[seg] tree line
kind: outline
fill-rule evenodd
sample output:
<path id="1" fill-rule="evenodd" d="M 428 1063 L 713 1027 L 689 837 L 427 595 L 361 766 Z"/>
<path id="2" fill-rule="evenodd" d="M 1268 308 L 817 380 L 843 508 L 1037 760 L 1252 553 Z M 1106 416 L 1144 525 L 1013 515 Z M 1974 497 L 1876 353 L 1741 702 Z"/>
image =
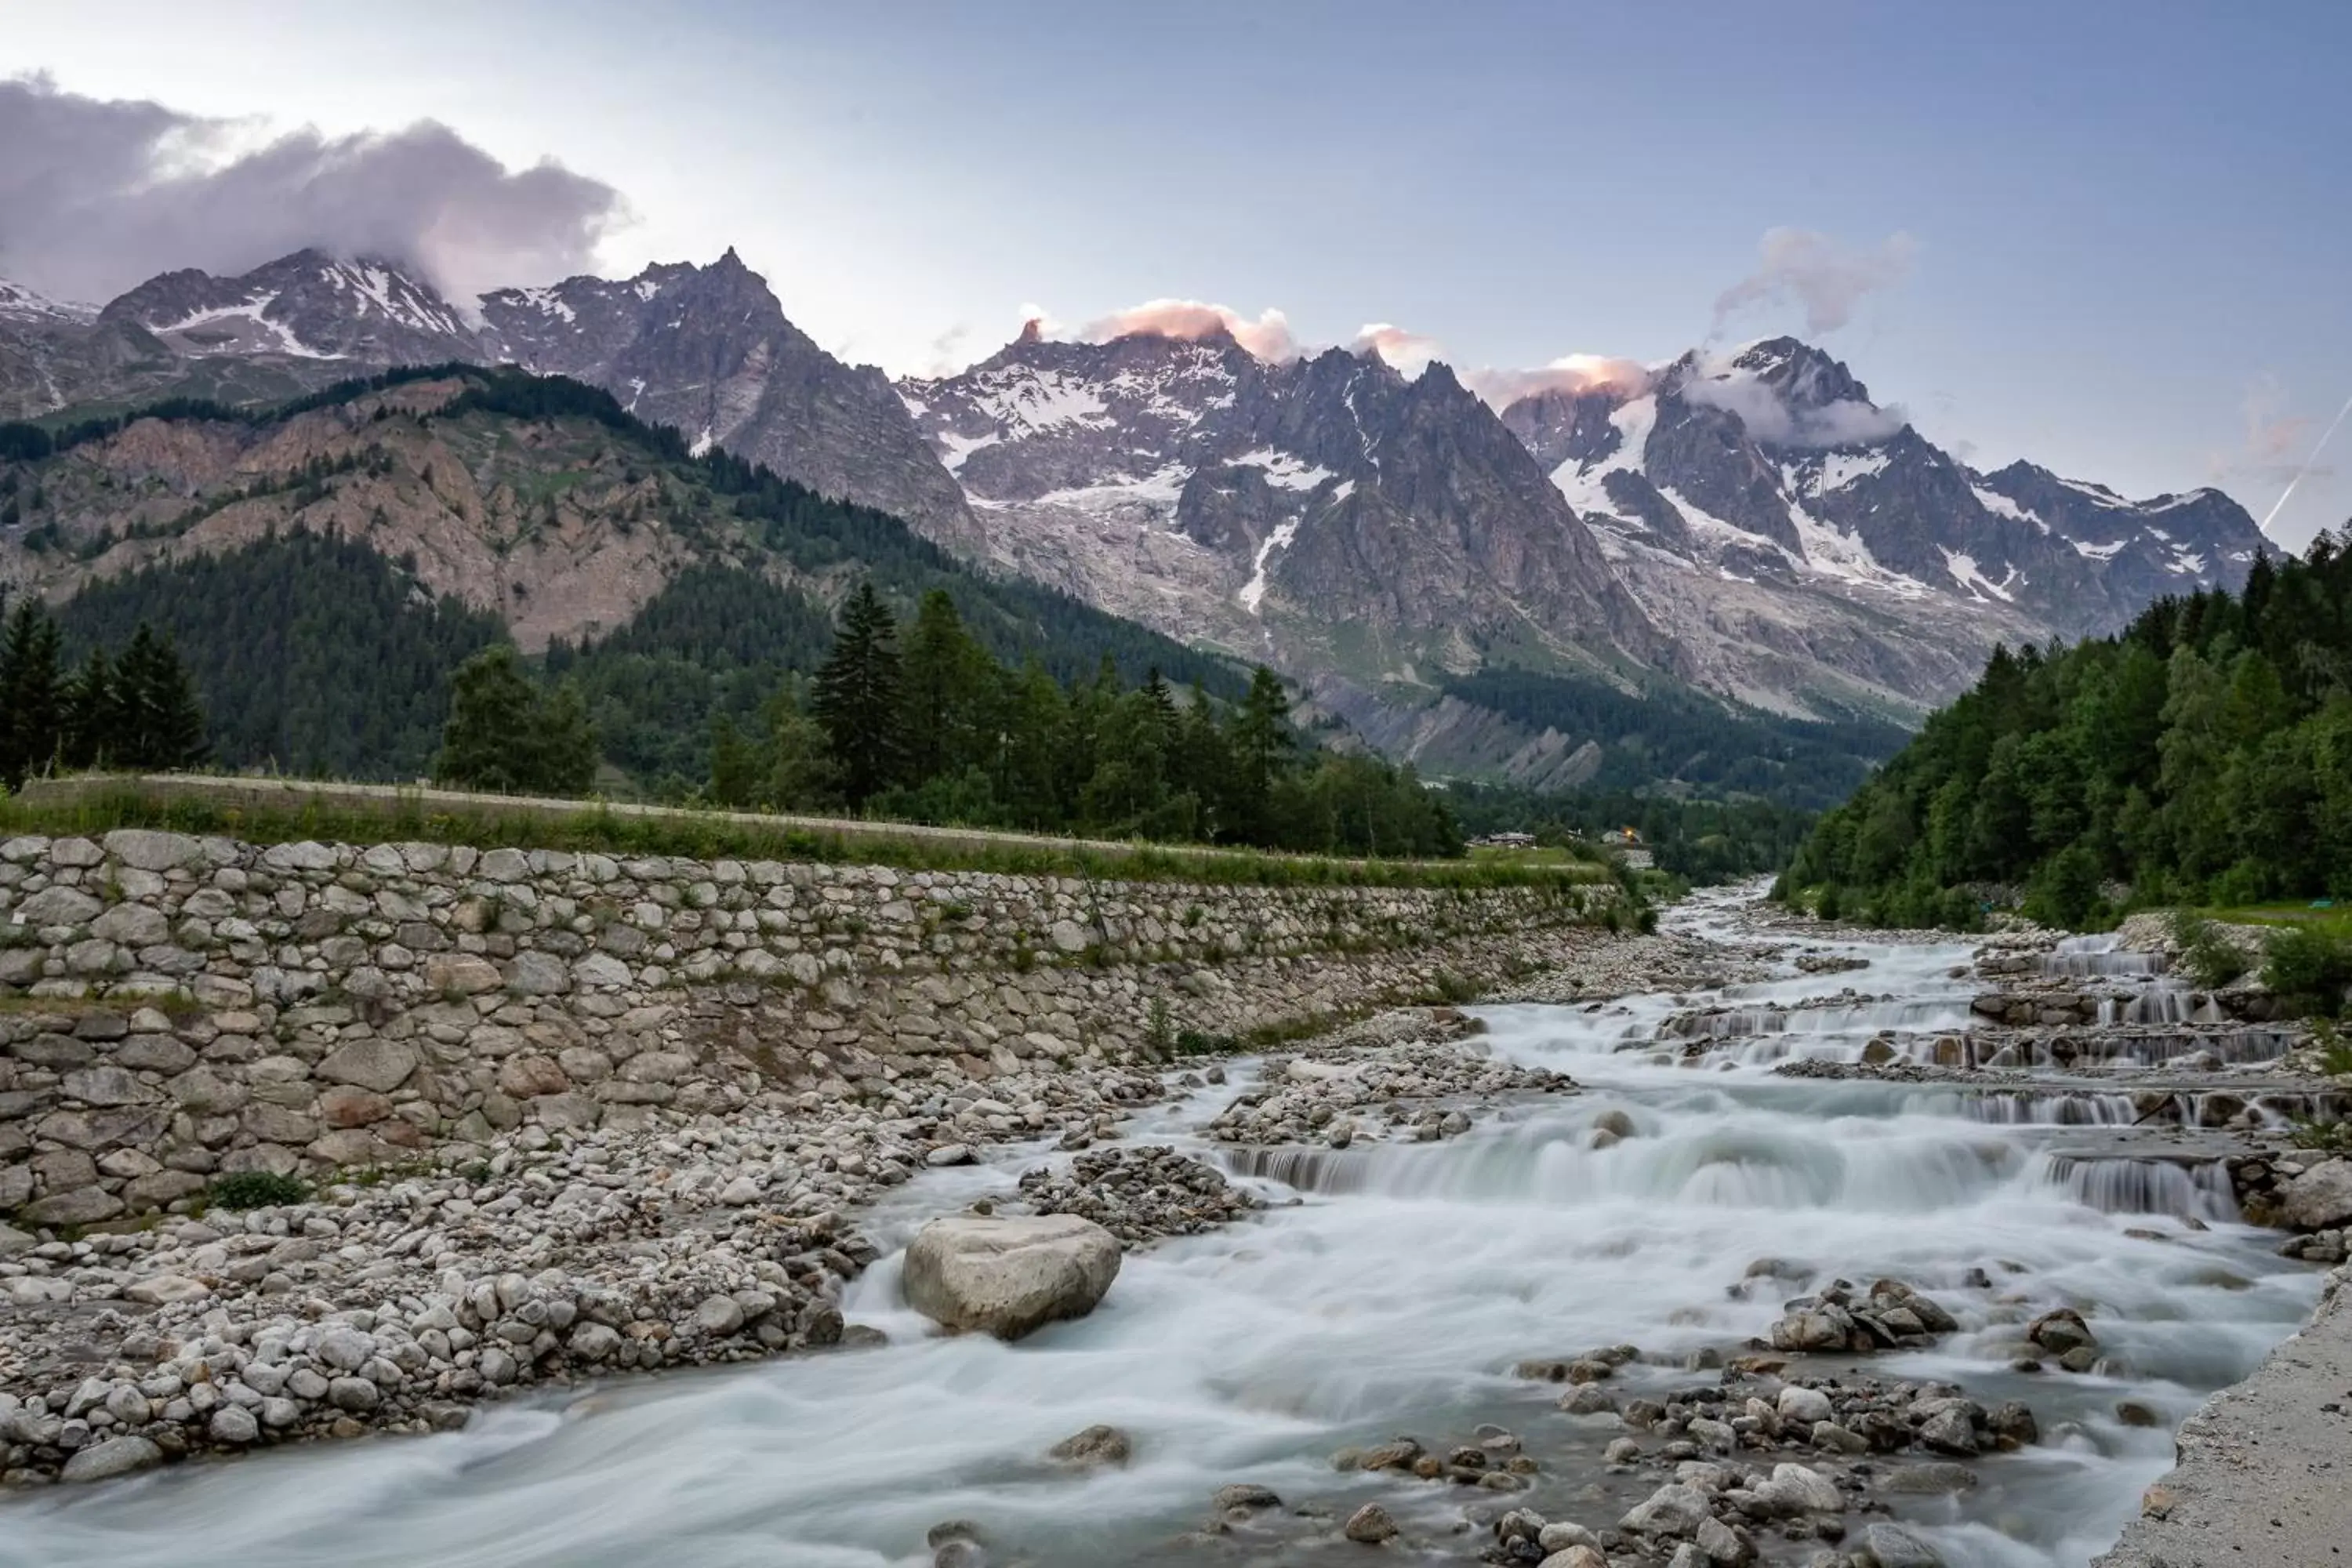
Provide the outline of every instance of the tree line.
<path id="1" fill-rule="evenodd" d="M 77 667 L 67 667 L 59 626 L 39 600 L 27 595 L 7 614 L 0 638 L 0 784 L 14 792 L 34 774 L 62 769 L 112 768 L 139 771 L 165 771 L 194 766 L 208 754 L 205 720 L 194 686 L 170 638 L 141 621 L 117 655 L 94 643 Z"/>
<path id="2" fill-rule="evenodd" d="M 749 724 L 722 713 L 713 723 L 709 774 L 696 796 L 720 807 L 856 813 L 890 819 L 1391 858 L 1459 855 L 1462 837 L 1444 802 L 1412 773 L 1367 756 L 1310 751 L 1297 733 L 1280 680 L 1260 667 L 1238 700 L 1221 705 L 1200 685 L 1181 695 L 1154 669 L 1130 688 L 1107 656 L 1090 679 L 1061 682 L 1033 657 L 1017 668 L 999 660 L 967 627 L 953 598 L 942 589 L 927 592 L 903 637 L 896 616 L 869 580 L 843 604 L 829 651 L 810 676 L 783 675 Z M 479 655 L 458 672 L 436 777 L 457 786 L 578 794 L 599 746 L 577 684 L 533 682 L 507 647 Z"/>
<path id="3" fill-rule="evenodd" d="M 1475 837 L 1505 831 L 1528 832 L 1541 847 L 1579 847 L 1616 828 L 1633 827 L 1658 868 L 1695 886 L 1725 882 L 1785 867 L 1819 815 L 1762 799 L 1690 799 L 1644 792 L 1597 789 L 1536 791 L 1511 784 L 1456 780 L 1446 786 L 1446 797 L 1465 832 Z"/>
<path id="4" fill-rule="evenodd" d="M 1781 891 L 1829 912 L 1885 924 L 1974 924 L 1986 904 L 2017 900 L 2033 917 L 2074 928 L 2103 920 L 2121 906 L 2242 904 L 2280 898 L 2352 897 L 2352 543 L 2324 533 L 2302 560 L 2257 558 L 2241 592 L 2209 591 L 2153 605 L 2122 634 L 2066 647 L 1996 649 L 1976 688 L 1930 719 L 1916 740 L 1816 826 L 1782 877 Z"/>

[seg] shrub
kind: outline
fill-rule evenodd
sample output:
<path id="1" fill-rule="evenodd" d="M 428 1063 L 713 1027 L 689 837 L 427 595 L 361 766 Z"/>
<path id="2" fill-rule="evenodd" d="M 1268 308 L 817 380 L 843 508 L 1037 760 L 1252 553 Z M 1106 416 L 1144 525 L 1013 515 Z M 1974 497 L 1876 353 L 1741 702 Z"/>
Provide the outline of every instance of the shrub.
<path id="1" fill-rule="evenodd" d="M 2219 989 L 2236 982 L 2254 967 L 2252 954 L 2210 921 L 2182 911 L 2172 916 L 2172 933 L 2180 949 L 2182 968 L 2198 985 L 2209 990 Z"/>
<path id="2" fill-rule="evenodd" d="M 236 1211 L 295 1205 L 306 1201 L 311 1193 L 309 1184 L 297 1177 L 265 1172 L 242 1172 L 215 1177 L 206 1187 L 206 1198 L 211 1205 Z"/>
<path id="3" fill-rule="evenodd" d="M 2352 984 L 2352 942 L 2311 926 L 2294 926 L 2272 931 L 2266 939 L 2263 982 L 2293 1011 L 2305 1015 L 2336 1016 L 2342 1006 L 2346 986 Z"/>
<path id="4" fill-rule="evenodd" d="M 2085 929 L 2100 904 L 2100 868 L 2097 857 L 2080 844 L 2069 847 L 2042 863 L 2030 880 L 2022 907 L 2027 917 L 2041 924 L 2067 930 Z"/>

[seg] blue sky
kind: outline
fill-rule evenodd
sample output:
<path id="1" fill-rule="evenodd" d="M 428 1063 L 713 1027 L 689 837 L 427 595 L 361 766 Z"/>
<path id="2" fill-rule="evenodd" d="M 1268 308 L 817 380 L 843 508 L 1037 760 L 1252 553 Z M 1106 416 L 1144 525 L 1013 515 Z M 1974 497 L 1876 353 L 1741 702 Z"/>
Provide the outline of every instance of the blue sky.
<path id="1" fill-rule="evenodd" d="M 47 70 L 61 90 L 257 120 L 255 136 L 309 123 L 334 135 L 435 118 L 514 165 L 549 156 L 620 189 L 631 217 L 602 242 L 604 265 L 709 257 L 733 243 L 820 342 L 898 372 L 980 357 L 1013 333 L 1029 304 L 1076 323 L 1161 295 L 1284 312 L 1302 342 L 1346 342 L 1373 321 L 1431 335 L 1457 367 L 1529 366 L 1576 352 L 1662 360 L 1710 336 L 1717 297 L 1754 270 L 1767 229 L 1811 230 L 1860 255 L 1907 236 L 1910 266 L 1818 340 L 1930 435 L 1985 468 L 2023 456 L 2138 495 L 2220 482 L 2261 517 L 2351 388 L 2352 6 L 2338 5 L 1461 5 L 805 6 L 747 3 L 412 5 L 300 13 L 266 6 L 95 4 L 12 7 L 0 37 L 0 75 Z M 2291 545 L 2352 514 L 2352 478 L 2311 476 L 2273 531 Z M 1803 310 L 1786 299 L 1737 311 L 1721 328 L 1729 340 L 1805 329 Z M 2352 477 L 2352 435 L 2328 457 Z"/>

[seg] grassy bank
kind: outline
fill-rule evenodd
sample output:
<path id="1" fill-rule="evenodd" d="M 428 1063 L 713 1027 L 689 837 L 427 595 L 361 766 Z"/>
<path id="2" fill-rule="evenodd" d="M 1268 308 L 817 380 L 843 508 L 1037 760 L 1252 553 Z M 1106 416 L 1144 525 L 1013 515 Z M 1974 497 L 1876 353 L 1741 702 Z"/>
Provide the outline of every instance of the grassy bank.
<path id="1" fill-rule="evenodd" d="M 1223 885 L 1571 889 L 1615 881 L 1612 867 L 1583 861 L 1348 859 L 1192 847 L 1051 837 L 899 823 L 772 816 L 612 803 L 521 798 L 415 788 L 173 775 L 138 777 L 95 776 L 37 781 L 0 803 L 0 834 L 93 835 L 128 826 L 233 837 L 252 842 L 417 840 L 488 847 L 516 847 L 648 856 L 877 864 L 907 869 L 958 870 Z"/>

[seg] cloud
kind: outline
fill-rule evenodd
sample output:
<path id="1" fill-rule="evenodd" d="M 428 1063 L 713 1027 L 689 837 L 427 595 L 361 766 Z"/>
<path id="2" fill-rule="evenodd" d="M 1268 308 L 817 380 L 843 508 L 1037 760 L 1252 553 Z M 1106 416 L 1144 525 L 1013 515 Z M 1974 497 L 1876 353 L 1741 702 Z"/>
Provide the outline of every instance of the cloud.
<path id="1" fill-rule="evenodd" d="M 1864 296 L 1899 283 L 1909 274 L 1919 247 L 1913 237 L 1900 231 L 1870 249 L 1855 250 L 1820 232 L 1782 226 L 1767 230 L 1759 243 L 1759 268 L 1719 296 L 1715 306 L 1715 331 L 1719 335 L 1728 316 L 1753 306 L 1793 302 L 1803 306 L 1807 331 L 1815 335 L 1836 331 L 1850 322 Z"/>
<path id="2" fill-rule="evenodd" d="M 1853 398 L 1812 405 L 1790 405 L 1770 384 L 1741 371 L 1726 374 L 1693 376 L 1680 387 L 1682 396 L 1690 403 L 1722 409 L 1738 416 L 1752 438 L 1774 445 L 1828 447 L 1882 440 L 1894 435 L 1909 421 L 1900 405 L 1877 406 Z"/>
<path id="3" fill-rule="evenodd" d="M 1159 299 L 1121 310 L 1086 324 L 1076 334 L 1084 341 L 1100 342 L 1129 335 L 1153 334 L 1179 340 L 1199 341 L 1221 331 L 1231 334 L 1251 354 L 1275 363 L 1297 358 L 1300 348 L 1283 312 L 1269 308 L 1254 321 L 1225 306 L 1188 300 Z"/>
<path id="4" fill-rule="evenodd" d="M 0 274 L 56 297 L 102 300 L 160 271 L 189 267 L 232 274 L 305 247 L 411 261 L 461 302 L 496 285 L 541 283 L 591 268 L 601 238 L 627 216 L 614 187 L 549 162 L 512 170 L 445 125 L 425 121 L 396 131 L 330 137 L 310 127 L 254 141 L 254 124 L 195 117 L 151 101 L 101 100 L 59 89 L 48 77 L 0 79 Z"/>
<path id="5" fill-rule="evenodd" d="M 2242 403 L 2243 428 L 2239 446 L 2231 450 L 2214 454 L 2209 460 L 2210 476 L 2217 482 L 2231 479 L 2248 480 L 2262 484 L 2286 484 L 2303 470 L 2316 430 L 2313 418 L 2289 414 L 2289 395 L 2275 374 L 2266 373 L 2249 384 Z M 2313 478 L 2333 474 L 2331 468 L 2315 468 L 2308 471 Z"/>
<path id="6" fill-rule="evenodd" d="M 1563 392 L 1574 396 L 1604 390 L 1627 397 L 1639 396 L 1650 389 L 1655 375 L 1648 367 L 1630 359 L 1585 353 L 1571 353 L 1533 369 L 1481 369 L 1464 375 L 1464 384 L 1498 411 L 1526 397 L 1548 392 Z"/>
<path id="7" fill-rule="evenodd" d="M 1386 322 L 1363 325 L 1350 345 L 1351 352 L 1360 354 L 1369 351 L 1377 353 L 1385 363 L 1410 376 L 1419 374 L 1439 353 L 1440 346 L 1436 339 Z"/>

